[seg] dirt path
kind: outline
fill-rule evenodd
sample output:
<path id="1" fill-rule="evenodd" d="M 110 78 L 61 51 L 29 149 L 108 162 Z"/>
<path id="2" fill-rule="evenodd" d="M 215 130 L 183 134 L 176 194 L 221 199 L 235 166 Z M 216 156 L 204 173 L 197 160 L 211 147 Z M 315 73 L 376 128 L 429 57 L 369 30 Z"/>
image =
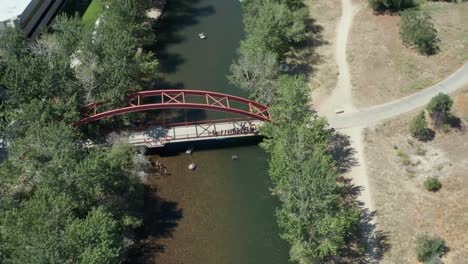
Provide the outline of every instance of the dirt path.
<path id="1" fill-rule="evenodd" d="M 337 85 L 330 95 L 317 106 L 317 111 L 322 115 L 330 119 L 335 116 L 337 109 L 346 113 L 356 111 L 353 105 L 351 77 L 346 53 L 349 33 L 352 25 L 353 18 L 357 11 L 357 7 L 353 6 L 351 0 L 342 0 L 342 15 L 337 30 L 335 57 L 339 73 Z M 348 136 L 355 151 L 356 151 L 355 158 L 358 164 L 351 169 L 347 176 L 352 179 L 354 185 L 360 188 L 360 193 L 358 199 L 361 202 L 364 213 L 363 224 L 364 233 L 368 242 L 369 248 L 369 258 L 366 263 L 374 263 L 376 262 L 373 238 L 374 223 L 372 219 L 369 215 L 373 212 L 373 207 L 371 198 L 364 154 L 363 133 L 363 127 L 354 127 L 339 131 Z"/>
<path id="2" fill-rule="evenodd" d="M 349 67 L 347 62 L 346 49 L 348 40 L 348 36 L 352 23 L 353 18 L 355 11 L 351 3 L 351 0 L 342 0 L 342 14 L 336 30 L 335 58 L 339 73 L 337 85 L 330 95 L 317 106 L 317 111 L 328 118 L 334 115 L 336 109 L 341 109 L 346 112 L 350 112 L 354 110 L 352 99 L 352 90 Z"/>

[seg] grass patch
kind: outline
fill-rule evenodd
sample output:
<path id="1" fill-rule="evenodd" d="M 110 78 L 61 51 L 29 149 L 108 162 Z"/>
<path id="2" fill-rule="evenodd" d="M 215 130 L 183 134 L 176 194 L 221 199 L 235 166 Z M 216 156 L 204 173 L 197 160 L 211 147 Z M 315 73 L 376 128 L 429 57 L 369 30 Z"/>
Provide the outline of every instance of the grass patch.
<path id="1" fill-rule="evenodd" d="M 84 26 L 89 27 L 94 25 L 100 14 L 102 10 L 101 9 L 101 1 L 99 0 L 93 0 L 89 6 L 88 7 L 82 18 L 82 22 Z"/>
<path id="2" fill-rule="evenodd" d="M 401 150 L 398 150 L 397 152 L 397 156 L 400 157 L 402 164 L 406 166 L 410 165 L 411 163 L 409 155 L 405 152 Z"/>
<path id="3" fill-rule="evenodd" d="M 431 81 L 426 79 L 421 79 L 423 80 L 417 80 L 412 82 L 408 85 L 407 86 L 402 88 L 401 91 L 404 92 L 404 93 L 417 91 L 427 87 L 431 85 L 432 83 Z"/>
<path id="4" fill-rule="evenodd" d="M 427 151 L 421 144 L 417 144 L 416 147 L 416 154 L 419 156 L 425 156 L 427 152 Z"/>

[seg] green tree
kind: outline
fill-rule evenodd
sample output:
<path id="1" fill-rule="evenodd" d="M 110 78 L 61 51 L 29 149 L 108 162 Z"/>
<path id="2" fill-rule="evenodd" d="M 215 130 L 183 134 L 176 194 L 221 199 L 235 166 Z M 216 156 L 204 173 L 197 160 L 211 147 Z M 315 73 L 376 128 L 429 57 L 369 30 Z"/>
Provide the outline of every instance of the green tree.
<path id="1" fill-rule="evenodd" d="M 68 221 L 72 220 L 72 207 L 67 196 L 64 194 L 57 196 L 52 196 L 46 193 L 38 192 L 29 199 L 21 203 L 19 207 L 3 211 L 0 217 L 0 233 L 6 242 L 3 246 L 3 251 L 0 255 L 4 256 L 3 263 L 10 263 L 14 264 L 27 263 L 69 263 L 68 256 L 73 252 L 68 252 L 62 240 L 62 232 Z"/>
<path id="2" fill-rule="evenodd" d="M 282 59 L 285 53 L 289 50 L 289 46 L 294 43 L 297 43 L 303 40 L 305 36 L 305 22 L 306 14 L 304 9 L 301 9 L 293 11 L 289 9 L 287 5 L 271 0 L 263 0 L 259 1 L 251 1 L 246 10 L 246 15 L 244 19 L 245 30 L 247 34 L 246 47 L 244 47 L 252 52 L 261 53 L 270 52 L 278 54 L 279 59 Z"/>
<path id="3" fill-rule="evenodd" d="M 410 132 L 412 136 L 422 141 L 430 140 L 433 136 L 433 132 L 427 127 L 427 124 L 424 111 L 422 111 L 411 121 L 410 128 Z"/>
<path id="4" fill-rule="evenodd" d="M 433 120 L 436 127 L 439 127 L 447 123 L 448 119 L 449 119 L 450 115 L 451 108 L 453 104 L 453 101 L 448 94 L 439 93 L 438 95 L 432 98 L 427 107 L 427 111 L 428 110 L 430 115 Z"/>
<path id="5" fill-rule="evenodd" d="M 401 18 L 399 26 L 400 37 L 404 44 L 414 46 L 421 53 L 429 55 L 434 54 L 438 49 L 438 45 L 437 32 L 433 24 L 430 16 L 426 12 L 414 9 L 409 9 L 401 12 Z"/>
<path id="6" fill-rule="evenodd" d="M 125 246 L 124 239 L 119 229 L 118 224 L 113 218 L 111 214 L 101 207 L 92 210 L 85 219 L 75 219 L 68 224 L 65 228 L 63 238 L 67 251 L 71 253 L 72 257 L 69 261 L 71 263 L 106 263 L 111 264 L 121 262 Z"/>
<path id="7" fill-rule="evenodd" d="M 405 8 L 413 7 L 417 5 L 417 0 L 368 0 L 370 7 L 377 11 L 389 10 L 393 11 L 397 10 L 401 10 Z"/>
<path id="8" fill-rule="evenodd" d="M 277 2 L 282 3 L 287 5 L 290 10 L 297 10 L 303 8 L 305 5 L 303 0 L 277 0 Z"/>
<path id="9" fill-rule="evenodd" d="M 277 60 L 277 56 L 271 52 L 263 53 L 256 53 L 246 52 L 240 54 L 238 61 L 233 63 L 230 68 L 231 73 L 229 77 L 230 82 L 249 92 L 249 95 L 260 102 L 268 104 L 274 99 L 276 90 L 276 79 L 279 73 Z"/>

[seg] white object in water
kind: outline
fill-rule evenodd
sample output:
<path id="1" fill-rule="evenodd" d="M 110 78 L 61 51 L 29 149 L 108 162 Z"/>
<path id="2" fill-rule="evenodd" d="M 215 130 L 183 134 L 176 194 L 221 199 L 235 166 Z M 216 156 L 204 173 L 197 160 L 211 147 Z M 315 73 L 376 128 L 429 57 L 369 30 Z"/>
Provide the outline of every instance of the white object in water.
<path id="1" fill-rule="evenodd" d="M 192 163 L 188 166 L 189 170 L 194 170 L 196 167 L 195 163 Z"/>
<path id="2" fill-rule="evenodd" d="M 236 160 L 240 158 L 236 155 L 232 155 L 231 159 L 232 157 L 232 160 Z"/>
<path id="3" fill-rule="evenodd" d="M 203 33 L 199 33 L 198 35 L 200 39 L 205 39 L 206 37 L 206 35 L 202 32 Z"/>
<path id="4" fill-rule="evenodd" d="M 193 150 L 193 147 L 191 147 L 186 150 L 186 154 L 191 154 Z"/>

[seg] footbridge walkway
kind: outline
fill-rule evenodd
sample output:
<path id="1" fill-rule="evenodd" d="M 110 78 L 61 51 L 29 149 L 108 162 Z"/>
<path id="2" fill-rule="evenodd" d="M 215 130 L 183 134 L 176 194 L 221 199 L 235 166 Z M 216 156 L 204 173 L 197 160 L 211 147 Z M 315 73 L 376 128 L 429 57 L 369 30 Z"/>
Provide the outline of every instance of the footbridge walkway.
<path id="1" fill-rule="evenodd" d="M 86 105 L 82 111 L 83 118 L 73 125 L 80 126 L 106 118 L 127 113 L 153 110 L 170 109 L 201 109 L 235 114 L 240 117 L 225 119 L 209 120 L 175 123 L 166 123 L 160 126 L 152 126 L 144 131 L 131 133 L 128 138 L 128 143 L 138 146 L 145 146 L 151 148 L 162 147 L 170 143 L 187 142 L 214 139 L 251 137 L 260 135 L 258 129 L 262 123 L 270 121 L 270 115 L 268 106 L 242 97 L 208 91 L 194 90 L 154 90 L 134 93 L 128 96 L 124 106 L 117 108 L 112 108 L 104 102 L 99 102 Z"/>
<path id="2" fill-rule="evenodd" d="M 260 135 L 258 129 L 263 123 L 263 121 L 255 120 L 241 120 L 228 119 L 224 120 L 218 120 L 215 122 L 195 122 L 168 127 L 158 126 L 154 126 L 147 129 L 147 130 L 130 134 L 128 138 L 128 143 L 137 146 L 143 146 L 149 148 L 156 148 L 163 147 L 170 143 L 175 143 L 190 142 L 206 140 L 218 140 L 232 138 L 255 137 Z"/>

